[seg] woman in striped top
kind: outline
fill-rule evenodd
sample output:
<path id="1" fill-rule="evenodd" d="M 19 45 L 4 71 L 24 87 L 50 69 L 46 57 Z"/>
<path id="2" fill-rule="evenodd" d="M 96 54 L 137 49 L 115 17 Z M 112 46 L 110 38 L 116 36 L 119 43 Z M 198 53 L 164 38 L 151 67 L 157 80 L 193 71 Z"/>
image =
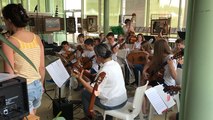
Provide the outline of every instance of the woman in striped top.
<path id="1" fill-rule="evenodd" d="M 5 24 L 11 35 L 11 36 L 7 39 L 18 48 L 32 61 L 36 68 L 36 70 L 24 59 L 11 48 L 5 44 L 2 45 L 2 49 L 12 66 L 12 68 L 7 64 L 9 63 L 4 63 L 4 71 L 9 73 L 12 74 L 16 74 L 19 76 L 26 78 L 28 91 L 29 108 L 31 114 L 35 114 L 36 109 L 40 106 L 41 102 L 41 99 L 43 91 L 43 84 L 45 73 L 44 51 L 44 49 L 41 41 L 39 37 L 33 33 L 25 29 L 28 23 L 29 19 L 28 15 L 27 15 L 25 10 L 21 4 L 9 4 L 3 8 L 2 12 Z"/>

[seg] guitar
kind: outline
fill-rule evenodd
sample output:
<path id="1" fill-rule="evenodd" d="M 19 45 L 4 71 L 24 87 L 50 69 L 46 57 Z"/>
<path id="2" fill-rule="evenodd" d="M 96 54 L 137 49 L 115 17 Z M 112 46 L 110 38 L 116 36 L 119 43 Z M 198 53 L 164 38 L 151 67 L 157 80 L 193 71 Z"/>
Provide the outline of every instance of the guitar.
<path id="1" fill-rule="evenodd" d="M 134 51 L 130 52 L 127 56 L 127 59 L 130 63 L 134 65 L 137 64 L 146 64 L 148 60 L 147 61 L 147 56 L 148 54 L 142 51 L 139 51 L 135 52 Z"/>
<path id="2" fill-rule="evenodd" d="M 106 73 L 105 72 L 101 72 L 98 76 L 96 80 L 95 81 L 95 85 L 94 85 L 91 97 L 88 111 L 90 115 L 93 119 L 94 120 L 101 120 L 100 116 L 101 117 L 99 114 L 96 114 L 96 110 L 95 112 L 94 109 L 93 110 L 95 101 L 97 94 L 96 93 L 98 89 L 98 87 L 103 80 L 106 75 Z"/>
<path id="3" fill-rule="evenodd" d="M 181 91 L 181 87 L 179 86 L 170 86 L 164 85 L 164 87 L 163 91 L 166 93 L 170 94 L 172 96 L 176 94 Z"/>
<path id="4" fill-rule="evenodd" d="M 162 64 L 161 65 L 161 66 L 154 70 L 152 70 L 148 69 L 147 72 L 149 75 L 148 79 L 146 80 L 153 81 L 157 81 L 155 80 L 159 81 L 163 81 L 164 70 L 164 66 L 167 65 L 167 61 Z M 172 61 L 173 59 L 177 59 L 183 56 L 184 54 L 184 50 L 181 50 L 181 51 L 177 53 L 172 57 L 171 56 Z"/>

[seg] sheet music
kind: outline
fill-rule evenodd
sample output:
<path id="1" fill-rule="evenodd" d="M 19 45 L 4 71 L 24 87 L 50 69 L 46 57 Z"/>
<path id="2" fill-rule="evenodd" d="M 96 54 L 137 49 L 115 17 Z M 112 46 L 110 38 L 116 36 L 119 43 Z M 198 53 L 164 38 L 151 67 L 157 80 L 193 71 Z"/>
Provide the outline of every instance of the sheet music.
<path id="1" fill-rule="evenodd" d="M 17 75 L 13 74 L 4 73 L 0 73 L 0 82 L 11 79 L 17 77 Z"/>
<path id="2" fill-rule="evenodd" d="M 157 89 L 151 88 L 149 88 L 149 89 L 145 91 L 145 93 L 147 97 L 151 103 L 152 105 L 155 109 L 158 114 L 162 114 L 163 111 L 167 110 L 167 107 L 163 100 L 162 100 L 160 96 L 156 90 Z"/>
<path id="3" fill-rule="evenodd" d="M 70 76 L 66 70 L 61 60 L 62 59 L 59 59 L 55 61 L 47 66 L 46 67 L 47 70 L 50 75 L 55 83 L 57 84 L 57 86 L 61 88 L 61 87 L 66 81 Z"/>
<path id="4" fill-rule="evenodd" d="M 157 91 L 161 98 L 164 102 L 168 108 L 170 108 L 175 105 L 175 101 L 174 101 L 173 97 L 163 91 L 164 88 L 163 85 L 158 85 L 154 87 Z"/>

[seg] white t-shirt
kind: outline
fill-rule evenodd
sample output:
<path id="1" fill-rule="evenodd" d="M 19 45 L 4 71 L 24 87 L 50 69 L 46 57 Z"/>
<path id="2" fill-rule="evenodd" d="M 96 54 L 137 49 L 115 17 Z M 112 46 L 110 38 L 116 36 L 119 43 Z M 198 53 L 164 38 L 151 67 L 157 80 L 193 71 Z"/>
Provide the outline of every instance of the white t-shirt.
<path id="1" fill-rule="evenodd" d="M 143 42 L 136 41 L 134 44 L 134 49 L 141 49 L 141 43 Z"/>
<path id="2" fill-rule="evenodd" d="M 165 71 L 164 72 L 164 77 L 163 75 L 164 82 L 165 84 L 171 86 L 172 84 L 172 86 L 176 85 L 175 79 L 173 79 L 169 70 L 169 68 L 168 64 L 164 66 Z M 177 62 L 174 58 L 172 61 L 173 61 L 173 64 L 175 68 L 176 71 L 177 67 Z M 165 63 L 168 59 L 169 58 L 173 57 L 171 56 L 173 55 L 168 55 L 165 59 Z"/>
<path id="3" fill-rule="evenodd" d="M 117 53 L 112 53 L 112 59 L 115 61 L 117 61 Z M 112 46 L 111 44 L 110 46 L 109 42 L 107 45 L 108 45 L 110 49 L 117 43 L 115 41 Z M 119 48 L 120 46 L 121 45 L 117 44 L 116 47 Z"/>
<path id="4" fill-rule="evenodd" d="M 82 57 L 86 57 L 90 58 L 94 56 L 95 54 L 95 52 L 94 51 L 84 50 L 84 54 L 83 52 Z M 97 73 L 98 71 L 98 65 L 96 61 L 95 56 L 92 60 L 92 67 Z"/>
<path id="5" fill-rule="evenodd" d="M 113 60 L 107 61 L 109 62 L 104 63 L 99 72 L 99 73 L 103 71 L 107 74 L 106 75 L 104 79 L 99 86 L 98 90 L 100 93 L 98 97 L 100 98 L 100 102 L 104 105 L 109 106 L 115 106 L 119 105 L 127 100 L 127 95 L 126 91 L 125 84 L 122 72 L 120 65 L 115 61 Z"/>

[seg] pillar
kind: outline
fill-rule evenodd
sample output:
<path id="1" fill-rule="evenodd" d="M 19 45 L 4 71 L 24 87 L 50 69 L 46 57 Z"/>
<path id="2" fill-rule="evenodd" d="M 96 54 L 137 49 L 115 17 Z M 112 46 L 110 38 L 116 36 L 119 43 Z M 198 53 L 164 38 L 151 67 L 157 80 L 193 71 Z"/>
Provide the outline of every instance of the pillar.
<path id="1" fill-rule="evenodd" d="M 213 22 L 213 10 L 212 6 L 213 2 L 212 0 L 189 0 L 188 9 L 188 14 L 186 32 L 186 41 L 185 39 L 186 46 L 184 58 L 184 62 L 183 79 L 181 97 L 181 111 L 179 120 L 213 120 L 213 114 L 212 112 L 213 106 L 213 52 L 213 25 L 212 20 Z"/>
<path id="2" fill-rule="evenodd" d="M 104 34 L 106 35 L 109 31 L 109 1 L 111 0 L 104 0 Z"/>

